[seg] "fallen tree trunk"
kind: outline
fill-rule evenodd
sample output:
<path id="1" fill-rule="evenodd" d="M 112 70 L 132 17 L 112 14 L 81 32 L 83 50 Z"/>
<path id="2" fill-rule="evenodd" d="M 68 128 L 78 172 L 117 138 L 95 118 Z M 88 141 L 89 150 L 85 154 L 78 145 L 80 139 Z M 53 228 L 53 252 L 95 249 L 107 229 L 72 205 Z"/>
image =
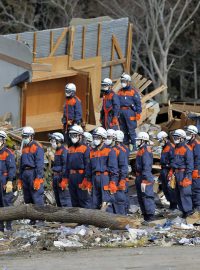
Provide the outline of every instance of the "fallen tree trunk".
<path id="1" fill-rule="evenodd" d="M 105 228 L 116 229 L 125 229 L 126 225 L 128 225 L 131 227 L 137 227 L 140 225 L 139 222 L 130 217 L 112 214 L 98 210 L 87 209 L 81 208 L 75 208 L 69 207 L 61 208 L 49 205 L 45 206 L 39 206 L 28 204 L 30 205 L 22 205 L 15 207 L 8 207 L 0 208 L 0 220 L 4 221 L 25 219 L 38 220 L 53 221 L 55 222 L 74 223 L 92 225 L 99 227 Z"/>

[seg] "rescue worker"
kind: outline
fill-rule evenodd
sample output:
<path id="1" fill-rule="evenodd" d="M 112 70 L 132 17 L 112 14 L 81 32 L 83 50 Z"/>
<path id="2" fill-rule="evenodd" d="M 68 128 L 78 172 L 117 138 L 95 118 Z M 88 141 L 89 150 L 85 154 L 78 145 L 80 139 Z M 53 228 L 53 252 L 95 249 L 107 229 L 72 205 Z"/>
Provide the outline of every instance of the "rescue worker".
<path id="1" fill-rule="evenodd" d="M 81 100 L 75 95 L 76 93 L 76 85 L 72 83 L 68 83 L 65 87 L 65 94 L 66 98 L 62 120 L 63 127 L 65 135 L 65 139 L 66 143 L 69 143 L 69 139 L 68 132 L 70 128 L 71 127 L 75 124 L 80 125 L 82 121 L 82 107 Z"/>
<path id="2" fill-rule="evenodd" d="M 39 143 L 34 140 L 34 135 L 35 133 L 33 128 L 28 126 L 23 128 L 22 133 L 22 143 L 23 145 L 20 166 L 20 177 L 18 181 L 18 190 L 21 190 L 23 188 L 24 201 L 27 204 L 31 203 L 36 205 L 43 206 L 44 204 L 44 178 L 43 180 L 44 174 L 44 151 L 42 147 Z M 34 221 L 30 221 L 30 224 L 33 225 L 37 222 Z"/>
<path id="3" fill-rule="evenodd" d="M 103 128 L 108 129 L 112 129 L 116 130 L 119 129 L 119 123 L 118 119 L 119 115 L 119 109 L 120 107 L 118 95 L 112 90 L 112 86 L 113 84 L 111 79 L 107 78 L 106 78 L 102 81 L 101 86 L 101 95 L 103 98 L 103 103 L 102 108 L 100 114 L 100 121 L 102 125 Z"/>
<path id="4" fill-rule="evenodd" d="M 124 133 L 124 142 L 128 147 L 130 143 L 133 145 L 133 150 L 136 150 L 135 146 L 135 142 L 136 134 L 135 130 L 137 126 L 137 121 L 140 119 L 142 110 L 140 96 L 137 90 L 133 89 L 131 85 L 131 79 L 130 75 L 123 73 L 121 76 L 121 84 L 122 88 L 118 91 L 118 94 L 120 102 L 120 116 L 119 120 L 120 124 L 120 128 Z"/>
<path id="5" fill-rule="evenodd" d="M 192 200 L 192 174 L 194 167 L 194 162 L 193 155 L 192 151 L 186 143 L 186 133 L 183 129 L 178 129 L 174 131 L 173 137 L 175 145 L 174 159 L 172 165 L 174 175 L 175 173 L 176 185 L 176 191 L 177 201 L 179 209 L 183 214 L 183 218 L 187 217 L 193 213 Z"/>
<path id="6" fill-rule="evenodd" d="M 198 211 L 200 211 L 200 142 L 197 138 L 198 131 L 197 127 L 193 125 L 189 125 L 186 129 L 186 135 L 187 145 L 190 146 L 193 152 L 194 164 L 194 168 L 192 174 L 192 192 L 193 208 Z"/>
<path id="7" fill-rule="evenodd" d="M 149 135 L 145 132 L 139 132 L 137 137 L 136 140 L 136 146 L 138 149 L 136 157 L 136 181 L 135 181 L 138 200 L 144 219 L 147 222 L 152 221 L 154 218 L 155 210 L 154 193 L 153 189 L 154 179 L 152 173 L 153 157 L 151 149 L 148 145 L 149 139 Z"/>
<path id="8" fill-rule="evenodd" d="M 125 145 L 123 143 L 124 138 L 124 134 L 121 130 L 117 130 L 116 132 L 115 130 L 115 141 L 116 147 L 120 147 L 122 150 L 122 151 L 126 153 L 126 160 L 127 164 L 129 164 L 129 148 Z M 129 184 L 128 173 L 132 171 L 131 167 L 132 166 L 128 165 L 128 171 L 126 178 L 126 187 L 125 191 L 126 201 L 126 206 L 125 213 L 128 214 L 130 205 L 129 196 L 128 194 L 129 190 Z"/>
<path id="9" fill-rule="evenodd" d="M 107 136 L 106 145 L 107 145 L 113 148 L 115 152 L 117 157 L 118 165 L 119 176 L 117 184 L 117 192 L 115 193 L 114 210 L 116 214 L 126 215 L 127 214 L 126 209 L 126 193 L 125 195 L 127 179 L 128 171 L 128 162 L 127 157 L 126 150 L 118 144 L 115 143 L 116 137 L 115 132 L 116 131 L 112 129 L 108 129 L 107 132 Z"/>
<path id="10" fill-rule="evenodd" d="M 11 150 L 9 150 L 6 146 L 6 141 L 7 135 L 4 131 L 0 131 L 0 207 L 5 207 L 10 206 L 12 205 L 13 195 L 13 179 L 15 178 L 16 174 L 16 167 L 14 155 Z M 11 221 L 7 221 L 4 228 L 4 222 L 0 220 L 0 231 L 3 233 L 6 226 L 6 230 L 12 230 L 12 228 Z"/>
<path id="11" fill-rule="evenodd" d="M 62 133 L 56 132 L 54 133 L 49 135 L 50 142 L 52 147 L 55 151 L 54 161 L 53 164 L 52 168 L 53 174 L 53 182 L 52 184 L 55 198 L 57 206 L 60 207 L 71 207 L 71 200 L 68 187 L 68 182 L 67 178 L 63 177 L 65 176 L 67 161 L 67 156 L 68 150 L 64 145 L 64 137 Z"/>
<path id="12" fill-rule="evenodd" d="M 168 135 L 165 131 L 162 131 L 157 134 L 157 138 L 161 147 L 162 147 L 162 151 L 160 161 L 161 166 L 161 170 L 159 178 L 161 182 L 163 192 L 167 200 L 170 204 L 170 209 L 173 210 L 177 209 L 177 202 L 176 197 L 175 190 L 171 188 L 169 184 L 169 180 L 168 176 L 173 162 L 174 156 L 174 150 L 175 146 L 170 141 Z"/>
<path id="13" fill-rule="evenodd" d="M 93 138 L 91 133 L 89 132 L 84 132 L 83 137 L 83 139 L 84 137 L 83 142 L 91 148 L 93 143 Z"/>
<path id="14" fill-rule="evenodd" d="M 72 143 L 68 150 L 67 162 L 66 171 L 66 177 L 68 180 L 69 186 L 69 190 L 71 197 L 72 206 L 75 207 L 87 208 L 91 208 L 91 195 L 92 185 L 90 181 L 85 178 L 86 169 L 88 165 L 89 161 L 90 148 L 82 142 L 83 136 L 83 128 L 77 125 L 71 127 L 69 133 L 69 137 Z"/>
<path id="15" fill-rule="evenodd" d="M 94 130 L 93 135 L 93 139 L 94 147 L 90 153 L 90 161 L 89 165 L 87 169 L 86 178 L 90 181 L 92 181 L 93 186 L 92 197 L 93 209 L 100 209 L 104 210 L 108 212 L 114 213 L 114 207 L 113 209 L 114 199 L 114 195 L 117 191 L 118 173 L 117 158 L 114 150 L 110 147 L 105 144 L 105 141 L 107 137 L 107 133 L 105 129 L 101 127 L 99 127 Z"/>

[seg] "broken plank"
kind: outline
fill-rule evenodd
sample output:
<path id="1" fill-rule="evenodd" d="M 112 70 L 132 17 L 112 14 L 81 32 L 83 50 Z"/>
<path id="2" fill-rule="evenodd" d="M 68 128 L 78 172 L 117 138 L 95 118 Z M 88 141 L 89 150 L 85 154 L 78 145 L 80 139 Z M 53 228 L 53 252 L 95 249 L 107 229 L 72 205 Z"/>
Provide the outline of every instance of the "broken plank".
<path id="1" fill-rule="evenodd" d="M 159 87 L 154 90 L 148 94 L 142 97 L 142 103 L 144 103 L 152 98 L 162 92 L 166 89 L 168 89 L 166 88 L 168 87 L 163 85 Z"/>

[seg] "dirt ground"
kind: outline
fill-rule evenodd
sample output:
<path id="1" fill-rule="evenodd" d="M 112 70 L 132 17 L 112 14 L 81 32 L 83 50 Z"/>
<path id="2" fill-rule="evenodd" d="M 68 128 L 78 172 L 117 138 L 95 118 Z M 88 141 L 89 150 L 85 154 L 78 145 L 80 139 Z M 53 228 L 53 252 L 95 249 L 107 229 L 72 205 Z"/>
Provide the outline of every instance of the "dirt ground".
<path id="1" fill-rule="evenodd" d="M 81 250 L 51 253 L 43 252 L 40 254 L 26 254 L 18 256 L 10 255 L 0 255 L 0 270 L 40 270 L 38 269 L 47 270 L 64 270 L 68 269 L 73 270 L 94 270 L 102 270 L 113 269 L 117 270 L 142 269 L 155 270 L 160 269 L 164 270 L 185 269 L 200 269 L 199 265 L 200 263 L 200 247 L 181 247 L 177 247 L 163 248 L 159 247 L 141 248 L 128 248 Z"/>

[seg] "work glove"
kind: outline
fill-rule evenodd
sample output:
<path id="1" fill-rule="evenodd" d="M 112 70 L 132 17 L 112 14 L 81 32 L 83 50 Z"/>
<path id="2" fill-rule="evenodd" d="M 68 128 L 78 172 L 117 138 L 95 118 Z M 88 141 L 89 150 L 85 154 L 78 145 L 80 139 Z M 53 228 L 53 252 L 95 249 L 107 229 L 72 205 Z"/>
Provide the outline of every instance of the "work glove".
<path id="1" fill-rule="evenodd" d="M 126 190 L 126 181 L 127 180 L 123 179 L 119 181 L 118 190 L 124 190 L 122 191 Z"/>
<path id="2" fill-rule="evenodd" d="M 39 190 L 41 186 L 42 183 L 44 183 L 44 180 L 41 178 L 35 178 L 33 182 L 33 186 L 34 190 Z"/>
<path id="3" fill-rule="evenodd" d="M 12 181 L 7 181 L 5 188 L 6 188 L 6 193 L 9 193 L 13 191 L 13 186 Z"/>
<path id="4" fill-rule="evenodd" d="M 73 123 L 73 120 L 68 120 L 67 123 L 70 127 Z"/>
<path id="5" fill-rule="evenodd" d="M 117 117 L 113 117 L 112 120 L 111 125 L 114 126 L 119 125 L 118 118 Z"/>
<path id="6" fill-rule="evenodd" d="M 147 184 L 145 183 L 141 183 L 141 190 L 144 194 L 146 189 Z"/>
<path id="7" fill-rule="evenodd" d="M 18 179 L 17 182 L 17 187 L 18 191 L 22 190 L 23 186 L 23 183 L 21 179 Z"/>
<path id="8" fill-rule="evenodd" d="M 136 117 L 136 121 L 139 121 L 141 117 L 141 114 L 138 114 L 137 112 Z"/>
<path id="9" fill-rule="evenodd" d="M 185 178 L 181 181 L 180 182 L 179 184 L 183 187 L 185 188 L 191 185 L 192 184 L 192 180 L 189 179 L 189 178 Z"/>
<path id="10" fill-rule="evenodd" d="M 192 178 L 194 178 L 195 179 L 200 177 L 198 170 L 193 170 L 192 174 Z"/>
<path id="11" fill-rule="evenodd" d="M 115 182 L 114 181 L 110 181 L 109 186 L 109 190 L 111 194 L 113 194 L 117 192 L 117 187 Z"/>
<path id="12" fill-rule="evenodd" d="M 91 182 L 86 179 L 88 178 L 84 178 L 81 184 L 79 184 L 79 188 L 83 190 L 86 190 L 90 196 L 92 189 L 92 183 Z"/>
<path id="13" fill-rule="evenodd" d="M 59 188 L 60 186 L 61 190 L 65 190 L 68 189 L 68 179 L 66 178 L 62 178 L 61 182 L 59 184 Z"/>
<path id="14" fill-rule="evenodd" d="M 108 209 L 106 208 L 111 204 L 107 202 L 102 202 L 101 209 L 100 210 L 104 212 Z"/>

